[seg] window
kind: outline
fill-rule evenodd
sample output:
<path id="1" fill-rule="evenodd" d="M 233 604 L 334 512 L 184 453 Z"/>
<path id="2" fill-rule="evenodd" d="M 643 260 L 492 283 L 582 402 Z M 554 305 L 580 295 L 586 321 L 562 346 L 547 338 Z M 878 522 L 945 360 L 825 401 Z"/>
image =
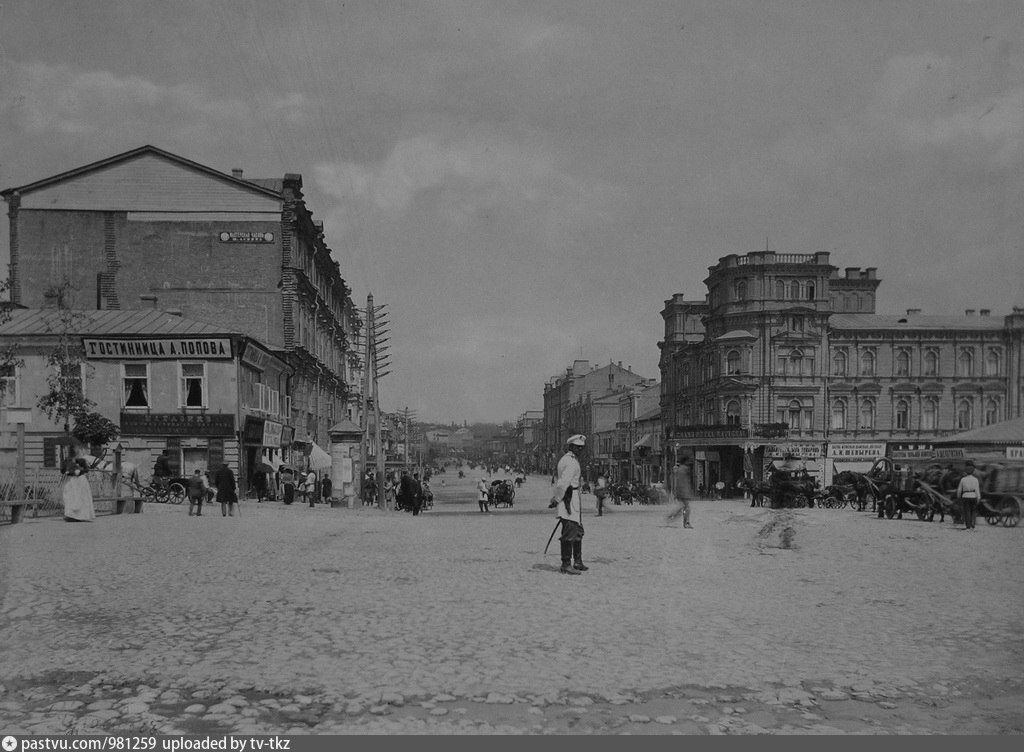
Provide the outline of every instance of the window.
<path id="1" fill-rule="evenodd" d="M 846 429 L 846 403 L 842 400 L 835 400 L 832 405 L 831 414 L 831 429 L 839 431 Z"/>
<path id="2" fill-rule="evenodd" d="M 985 404 L 985 425 L 989 425 L 998 422 L 998 404 L 995 399 L 989 398 Z"/>
<path id="3" fill-rule="evenodd" d="M 792 331 L 797 332 L 804 332 L 804 321 L 803 317 L 799 316 L 793 316 L 791 320 L 791 327 Z"/>
<path id="4" fill-rule="evenodd" d="M 848 355 L 843 351 L 839 351 L 834 354 L 832 362 L 833 364 L 833 376 L 845 377 L 848 373 Z"/>
<path id="5" fill-rule="evenodd" d="M 910 404 L 905 400 L 901 399 L 897 401 L 895 409 L 895 428 L 898 430 L 908 430 L 910 422 Z"/>
<path id="6" fill-rule="evenodd" d="M 869 399 L 865 399 L 861 402 L 860 411 L 860 423 L 859 427 L 862 429 L 873 429 L 875 425 L 875 406 L 873 401 Z"/>
<path id="7" fill-rule="evenodd" d="M 971 402 L 967 399 L 961 399 L 957 406 L 957 428 L 960 430 L 968 430 L 972 427 L 973 413 Z"/>
<path id="8" fill-rule="evenodd" d="M 731 375 L 741 373 L 741 368 L 740 364 L 741 360 L 739 351 L 735 350 L 730 350 L 727 355 L 727 373 Z"/>
<path id="9" fill-rule="evenodd" d="M 20 406 L 20 399 L 17 367 L 13 365 L 7 365 L 0 368 L 0 407 L 15 407 Z"/>
<path id="10" fill-rule="evenodd" d="M 937 377 L 939 372 L 939 357 L 937 352 L 933 350 L 930 350 L 925 353 L 924 360 L 924 371 L 923 375 L 927 377 Z"/>
<path id="11" fill-rule="evenodd" d="M 871 351 L 865 351 L 861 356 L 861 362 L 860 375 L 863 377 L 875 377 L 875 354 Z"/>
<path id="12" fill-rule="evenodd" d="M 788 375 L 793 376 L 798 376 L 802 375 L 803 363 L 803 353 L 799 350 L 793 350 L 790 355 L 789 364 L 789 370 Z"/>
<path id="13" fill-rule="evenodd" d="M 850 301 L 849 296 L 844 295 L 842 298 L 842 311 L 850 311 Z"/>
<path id="14" fill-rule="evenodd" d="M 801 288 L 799 282 L 794 280 L 791 284 L 790 289 L 790 298 L 796 300 L 800 299 L 801 295 Z"/>
<path id="15" fill-rule="evenodd" d="M 180 395 L 182 407 L 207 407 L 206 380 L 205 363 L 181 363 L 181 391 Z"/>
<path id="16" fill-rule="evenodd" d="M 910 353 L 905 350 L 901 350 L 897 353 L 896 360 L 896 377 L 910 377 Z"/>
<path id="17" fill-rule="evenodd" d="M 815 300 L 815 286 L 813 282 L 809 282 L 806 287 L 807 297 L 808 300 Z"/>
<path id="18" fill-rule="evenodd" d="M 138 364 L 134 363 L 126 363 L 122 365 L 123 380 L 123 406 L 127 408 L 146 408 L 150 406 L 149 399 L 149 365 L 145 363 Z"/>
<path id="19" fill-rule="evenodd" d="M 1000 352 L 995 349 L 991 349 L 986 353 L 985 362 L 985 376 L 992 377 L 1000 376 L 1000 369 L 1001 361 Z"/>
<path id="20" fill-rule="evenodd" d="M 786 297 L 786 285 L 784 281 L 778 280 L 775 285 L 775 289 L 776 293 L 775 296 L 777 300 L 784 300 Z"/>
<path id="21" fill-rule="evenodd" d="M 729 425 L 740 425 L 740 404 L 738 400 L 730 400 L 726 406 L 726 423 Z"/>
<path id="22" fill-rule="evenodd" d="M 736 290 L 736 299 L 740 301 L 746 300 L 747 296 L 747 285 L 746 281 L 741 281 L 737 283 Z"/>
<path id="23" fill-rule="evenodd" d="M 922 408 L 922 415 L 921 426 L 922 430 L 936 430 L 938 425 L 938 402 L 936 398 L 930 397 L 925 399 Z"/>
<path id="24" fill-rule="evenodd" d="M 812 409 L 804 406 L 799 400 L 794 399 L 787 403 L 778 407 L 777 412 L 779 422 L 787 423 L 791 431 L 808 430 L 811 428 L 812 418 Z"/>
<path id="25" fill-rule="evenodd" d="M 857 295 L 856 297 L 855 295 L 856 309 L 858 312 L 862 310 L 863 306 L 863 300 L 861 296 Z"/>
<path id="26" fill-rule="evenodd" d="M 969 349 L 965 348 L 960 351 L 957 362 L 958 368 L 958 376 L 963 377 L 973 377 L 973 367 L 974 359 L 973 352 Z"/>

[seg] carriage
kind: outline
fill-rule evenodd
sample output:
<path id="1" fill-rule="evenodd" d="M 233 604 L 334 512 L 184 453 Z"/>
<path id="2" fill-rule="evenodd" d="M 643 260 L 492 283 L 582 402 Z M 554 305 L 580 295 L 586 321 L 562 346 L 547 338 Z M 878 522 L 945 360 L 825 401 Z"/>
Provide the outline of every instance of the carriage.
<path id="1" fill-rule="evenodd" d="M 515 488 L 512 480 L 494 480 L 488 491 L 489 502 L 492 507 L 499 508 L 503 507 L 512 508 L 515 495 Z"/>

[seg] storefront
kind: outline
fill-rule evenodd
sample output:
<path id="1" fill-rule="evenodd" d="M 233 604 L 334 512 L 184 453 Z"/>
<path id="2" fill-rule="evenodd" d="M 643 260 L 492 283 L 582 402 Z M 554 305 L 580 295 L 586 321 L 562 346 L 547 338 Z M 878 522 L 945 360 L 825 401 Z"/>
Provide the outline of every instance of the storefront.
<path id="1" fill-rule="evenodd" d="M 834 476 L 842 472 L 848 471 L 860 473 L 868 472 L 877 458 L 886 456 L 886 442 L 832 442 L 827 445 L 827 454 L 822 481 L 823 487 L 832 484 Z"/>
<path id="2" fill-rule="evenodd" d="M 253 475 L 262 464 L 277 470 L 281 464 L 288 464 L 286 446 L 290 446 L 294 429 L 264 417 L 246 415 L 242 435 L 244 463 L 243 470 L 247 488 L 251 488 Z"/>

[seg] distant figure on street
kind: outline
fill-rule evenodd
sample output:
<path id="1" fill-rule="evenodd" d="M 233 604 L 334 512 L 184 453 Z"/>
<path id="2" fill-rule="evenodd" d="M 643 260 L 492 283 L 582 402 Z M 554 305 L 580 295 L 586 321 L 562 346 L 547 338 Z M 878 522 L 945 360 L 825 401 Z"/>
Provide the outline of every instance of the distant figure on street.
<path id="1" fill-rule="evenodd" d="M 317 479 L 316 472 L 311 468 L 306 474 L 303 485 L 303 492 L 311 508 L 314 507 L 317 499 Z"/>
<path id="2" fill-rule="evenodd" d="M 85 457 L 86 452 L 83 446 L 75 445 L 72 453 L 66 461 L 62 469 L 64 475 L 61 486 L 61 495 L 63 507 L 63 520 L 69 522 L 83 521 L 92 522 L 95 518 L 95 511 L 92 493 L 87 476 L 90 466 Z"/>
<path id="3" fill-rule="evenodd" d="M 291 468 L 284 465 L 280 467 L 281 482 L 283 493 L 283 500 L 284 504 L 289 505 L 293 503 L 295 491 L 295 480 L 293 472 Z"/>
<path id="4" fill-rule="evenodd" d="M 981 495 L 979 479 L 974 475 L 975 467 L 973 461 L 969 460 L 965 463 L 965 475 L 960 479 L 955 496 L 961 500 L 965 526 L 966 530 L 975 529 L 978 505 Z"/>
<path id="5" fill-rule="evenodd" d="M 253 486 L 257 496 L 258 503 L 260 503 L 266 498 L 268 498 L 268 490 L 269 480 L 266 468 L 261 465 L 257 467 L 253 475 Z"/>
<path id="6" fill-rule="evenodd" d="M 189 505 L 188 516 L 201 516 L 203 504 L 206 499 L 209 488 L 206 478 L 201 468 L 197 468 L 192 476 L 188 479 L 187 490 Z"/>
<path id="7" fill-rule="evenodd" d="M 581 482 L 581 470 L 578 458 L 585 445 L 586 437 L 577 433 L 567 438 L 567 451 L 558 462 L 556 470 L 557 478 L 553 495 L 548 508 L 556 508 L 558 517 L 561 523 L 561 573 L 573 575 L 577 575 L 589 569 L 582 561 L 582 540 L 584 533 L 582 522 L 582 508 L 580 492 Z"/>
<path id="8" fill-rule="evenodd" d="M 682 515 L 684 528 L 692 528 L 690 521 L 690 502 L 694 495 L 692 479 L 692 473 L 693 457 L 688 455 L 681 461 L 677 459 L 672 471 L 670 480 L 671 486 L 671 493 L 677 504 L 676 508 L 668 514 L 666 520 L 667 524 L 674 524 Z"/>
<path id="9" fill-rule="evenodd" d="M 408 470 L 403 470 L 401 476 L 397 493 L 397 499 L 398 507 L 405 511 L 411 511 L 413 508 L 415 494 L 414 481 L 413 477 Z"/>
<path id="10" fill-rule="evenodd" d="M 320 483 L 320 492 L 323 503 L 330 504 L 332 499 L 332 483 L 329 472 L 325 471 L 322 479 Z"/>
<path id="11" fill-rule="evenodd" d="M 168 450 L 164 449 L 157 458 L 154 464 L 153 475 L 154 482 L 161 488 L 166 489 L 169 484 L 169 480 L 172 473 L 170 466 Z"/>
<path id="12" fill-rule="evenodd" d="M 481 477 L 477 485 L 479 512 L 489 512 L 489 490 L 485 479 Z"/>
<path id="13" fill-rule="evenodd" d="M 604 474 L 598 475 L 594 492 L 596 500 L 597 515 L 598 517 L 603 516 L 604 499 L 608 496 L 609 490 L 607 479 Z"/>
<path id="14" fill-rule="evenodd" d="M 236 481 L 233 473 L 227 464 L 222 464 L 215 473 L 214 478 L 214 485 L 216 489 L 216 500 L 221 504 L 222 512 L 222 516 L 234 516 L 234 512 L 238 502 Z"/>
<path id="15" fill-rule="evenodd" d="M 421 484 L 419 473 L 413 473 L 412 492 L 412 498 L 411 502 L 412 512 L 414 516 L 418 516 L 421 510 L 423 498 L 422 482 Z"/>

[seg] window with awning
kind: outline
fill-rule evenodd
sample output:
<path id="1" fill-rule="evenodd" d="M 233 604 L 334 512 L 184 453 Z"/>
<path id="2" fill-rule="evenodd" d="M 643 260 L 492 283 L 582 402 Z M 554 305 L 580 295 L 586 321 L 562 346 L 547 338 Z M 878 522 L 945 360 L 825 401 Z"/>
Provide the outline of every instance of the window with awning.
<path id="1" fill-rule="evenodd" d="M 653 438 L 651 433 L 646 433 L 634 444 L 634 448 L 648 447 L 648 448 L 652 447 L 652 438 Z"/>

